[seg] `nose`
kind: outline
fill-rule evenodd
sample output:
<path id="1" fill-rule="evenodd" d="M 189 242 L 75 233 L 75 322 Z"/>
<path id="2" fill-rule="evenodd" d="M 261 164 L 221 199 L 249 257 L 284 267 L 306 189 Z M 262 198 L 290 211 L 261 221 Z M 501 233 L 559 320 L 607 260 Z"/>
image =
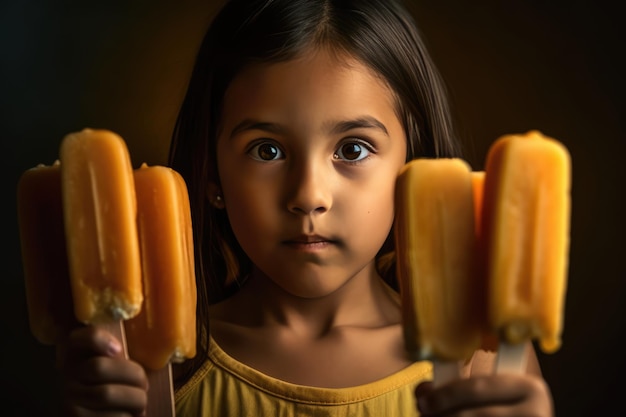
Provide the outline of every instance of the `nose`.
<path id="1" fill-rule="evenodd" d="M 330 210 L 332 203 L 332 193 L 331 191 L 332 181 L 331 177 L 322 166 L 308 162 L 299 164 L 291 170 L 290 177 L 289 195 L 287 205 L 288 209 L 291 213 L 304 215 L 321 214 Z"/>

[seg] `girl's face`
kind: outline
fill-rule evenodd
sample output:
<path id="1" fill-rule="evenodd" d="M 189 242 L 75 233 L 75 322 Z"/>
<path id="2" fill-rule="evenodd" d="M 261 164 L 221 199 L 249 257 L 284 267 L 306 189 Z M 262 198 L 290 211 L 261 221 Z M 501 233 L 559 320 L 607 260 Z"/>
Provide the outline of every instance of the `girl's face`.
<path id="1" fill-rule="evenodd" d="M 375 256 L 388 236 L 394 217 L 394 188 L 396 177 L 404 163 L 406 154 L 406 139 L 401 123 L 396 114 L 393 94 L 383 81 L 359 61 L 345 56 L 341 58 L 322 50 L 288 62 L 250 67 L 238 75 L 227 90 L 224 100 L 222 125 L 217 144 L 218 173 L 226 209 L 233 230 L 240 244 L 256 266 L 282 289 L 296 296 L 311 298 L 329 294 L 357 275 L 373 273 Z"/>

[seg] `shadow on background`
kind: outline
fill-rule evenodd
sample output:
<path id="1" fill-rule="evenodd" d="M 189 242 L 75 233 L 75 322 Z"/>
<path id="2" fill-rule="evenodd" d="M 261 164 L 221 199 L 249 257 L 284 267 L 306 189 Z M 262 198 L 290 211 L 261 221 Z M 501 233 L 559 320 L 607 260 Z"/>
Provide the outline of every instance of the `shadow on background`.
<path id="1" fill-rule="evenodd" d="M 621 406 L 622 374 L 626 369 L 621 341 L 626 325 L 626 282 L 622 268 L 624 224 L 618 199 L 624 187 L 623 158 L 625 154 L 623 55 L 624 30 L 620 28 L 617 7 L 585 0 L 568 2 L 558 6 L 538 1 L 485 1 L 479 6 L 460 0 L 416 2 L 417 18 L 433 56 L 447 80 L 459 119 L 469 161 L 475 169 L 481 169 L 488 146 L 500 135 L 537 129 L 564 142 L 573 158 L 573 205 L 571 256 L 563 348 L 553 355 L 539 354 L 544 373 L 553 390 L 558 417 L 602 415 Z M 54 351 L 33 341 L 27 326 L 15 208 L 15 187 L 21 172 L 39 163 L 50 164 L 56 159 L 61 138 L 67 133 L 88 127 L 113 129 L 127 140 L 134 166 L 164 163 L 171 131 L 198 44 L 215 6 L 198 0 L 179 2 L 154 1 L 68 2 L 3 0 L 0 4 L 0 49 L 2 152 L 4 159 L 2 181 L 7 200 L 3 226 L 5 243 L 1 297 L 4 334 L 2 346 L 2 402 L 6 415 L 34 416 L 55 415 L 59 386 L 54 370 Z"/>

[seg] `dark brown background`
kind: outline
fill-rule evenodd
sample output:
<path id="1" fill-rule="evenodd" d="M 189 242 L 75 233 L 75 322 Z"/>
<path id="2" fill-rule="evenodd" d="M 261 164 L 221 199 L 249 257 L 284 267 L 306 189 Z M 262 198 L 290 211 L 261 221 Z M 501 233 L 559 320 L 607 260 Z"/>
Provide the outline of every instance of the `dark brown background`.
<path id="1" fill-rule="evenodd" d="M 622 373 L 626 369 L 622 346 L 626 308 L 626 277 L 624 273 L 624 222 L 618 201 L 624 190 L 623 159 L 625 154 L 623 32 L 617 7 L 590 0 L 559 2 L 510 0 L 473 2 L 444 0 L 417 3 L 418 19 L 434 57 L 448 81 L 468 146 L 467 157 L 476 170 L 481 168 L 488 145 L 500 135 L 538 129 L 565 142 L 573 157 L 573 200 L 571 261 L 562 350 L 552 355 L 539 355 L 546 377 L 553 388 L 558 417 L 609 415 L 608 409 L 621 409 Z M 53 414 L 58 393 L 51 349 L 36 344 L 27 327 L 15 206 L 15 187 L 20 173 L 38 163 L 53 163 L 64 134 L 89 126 L 112 129 L 127 139 L 134 165 L 164 163 L 168 141 L 196 48 L 214 7 L 213 2 L 148 0 L 92 2 L 2 0 L 0 7 L 0 89 L 3 172 L 2 178 L 6 201 L 2 231 L 5 237 L 0 309 L 2 317 L 2 415 L 36 416 Z"/>

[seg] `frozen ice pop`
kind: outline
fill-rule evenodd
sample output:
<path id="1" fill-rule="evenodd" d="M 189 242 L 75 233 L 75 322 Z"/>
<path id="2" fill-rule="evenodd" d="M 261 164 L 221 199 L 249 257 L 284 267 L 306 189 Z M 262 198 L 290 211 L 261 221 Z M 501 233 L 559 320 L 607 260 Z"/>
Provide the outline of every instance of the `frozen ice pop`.
<path id="1" fill-rule="evenodd" d="M 147 413 L 148 417 L 170 417 L 174 415 L 171 363 L 195 356 L 195 313 L 196 299 L 190 207 L 185 182 L 179 174 L 169 168 L 143 166 L 133 174 L 126 145 L 122 138 L 110 131 L 85 129 L 65 136 L 61 145 L 60 159 L 52 166 L 39 166 L 23 173 L 18 186 L 18 206 L 29 314 L 33 335 L 43 343 L 57 344 L 77 322 L 75 316 L 83 323 L 105 327 L 120 339 L 125 350 L 127 345 L 123 322 L 128 323 L 132 356 L 146 368 L 150 385 Z M 142 264 L 140 260 L 140 245 L 144 272 L 145 298 L 142 292 Z"/>
<path id="2" fill-rule="evenodd" d="M 17 189 L 17 208 L 23 269 L 30 330 L 33 335 L 40 343 L 50 345 L 60 343 L 77 323 L 74 317 L 68 273 L 67 255 L 64 235 L 60 164 L 58 160 L 52 165 L 39 165 L 26 171 L 21 175 Z"/>
<path id="3" fill-rule="evenodd" d="M 142 293 L 141 270 L 136 222 L 136 201 L 131 161 L 124 139 L 108 130 L 84 129 L 65 136 L 60 146 L 61 174 L 65 232 L 69 264 L 69 272 L 76 318 L 82 323 L 95 324 L 129 319 L 139 313 L 143 297 Z"/>
<path id="4" fill-rule="evenodd" d="M 481 233 L 481 225 L 482 209 L 484 189 L 485 171 L 472 171 L 471 176 L 473 193 L 474 209 L 474 215 L 476 236 L 479 237 Z"/>
<path id="5" fill-rule="evenodd" d="M 489 285 L 489 322 L 504 343 L 514 346 L 535 339 L 539 340 L 542 352 L 553 353 L 560 348 L 568 263 L 570 206 L 570 156 L 565 146 L 555 139 L 545 136 L 540 131 L 530 131 L 525 134 L 501 136 L 491 147 L 487 155 L 482 225 L 486 248 L 486 269 Z"/>
<path id="6" fill-rule="evenodd" d="M 144 366 L 149 380 L 147 416 L 152 417 L 169 417 L 174 415 L 174 405 L 171 363 L 177 363 L 196 355 L 196 292 L 190 207 L 186 185 L 180 174 L 168 167 L 143 165 L 134 171 L 135 187 L 137 199 L 137 219 L 142 265 L 144 296 L 144 303 L 140 314 L 125 322 L 129 356 Z"/>
<path id="7" fill-rule="evenodd" d="M 396 215 L 395 232 L 397 259 L 397 271 L 401 295 L 405 343 L 407 351 L 416 359 L 435 359 L 439 361 L 456 361 L 469 358 L 481 343 L 483 319 L 479 303 L 484 289 L 480 280 L 475 280 L 475 236 L 473 191 L 470 166 L 461 159 L 451 158 L 447 159 L 418 159 L 407 163 L 399 175 L 396 186 Z"/>
<path id="8" fill-rule="evenodd" d="M 487 286 L 485 277 L 484 248 L 484 243 L 482 235 L 482 227 L 481 227 L 483 200 L 484 195 L 485 171 L 472 171 L 471 175 L 474 200 L 474 213 L 476 240 L 476 280 L 482 280 L 484 291 L 480 297 L 480 301 L 477 301 L 477 308 L 481 308 L 481 314 L 483 318 L 483 325 L 484 331 L 483 340 L 481 348 L 484 350 L 494 351 L 498 349 L 498 341 L 497 336 L 492 330 L 487 322 Z"/>
<path id="9" fill-rule="evenodd" d="M 180 175 L 169 167 L 143 165 L 134 171 L 138 213 L 137 220 L 142 263 L 144 296 L 145 300 L 140 314 L 125 323 L 129 355 L 146 367 L 154 370 L 161 369 L 171 362 L 181 362 L 194 356 L 196 351 L 196 293 L 190 208 L 186 184 Z"/>

